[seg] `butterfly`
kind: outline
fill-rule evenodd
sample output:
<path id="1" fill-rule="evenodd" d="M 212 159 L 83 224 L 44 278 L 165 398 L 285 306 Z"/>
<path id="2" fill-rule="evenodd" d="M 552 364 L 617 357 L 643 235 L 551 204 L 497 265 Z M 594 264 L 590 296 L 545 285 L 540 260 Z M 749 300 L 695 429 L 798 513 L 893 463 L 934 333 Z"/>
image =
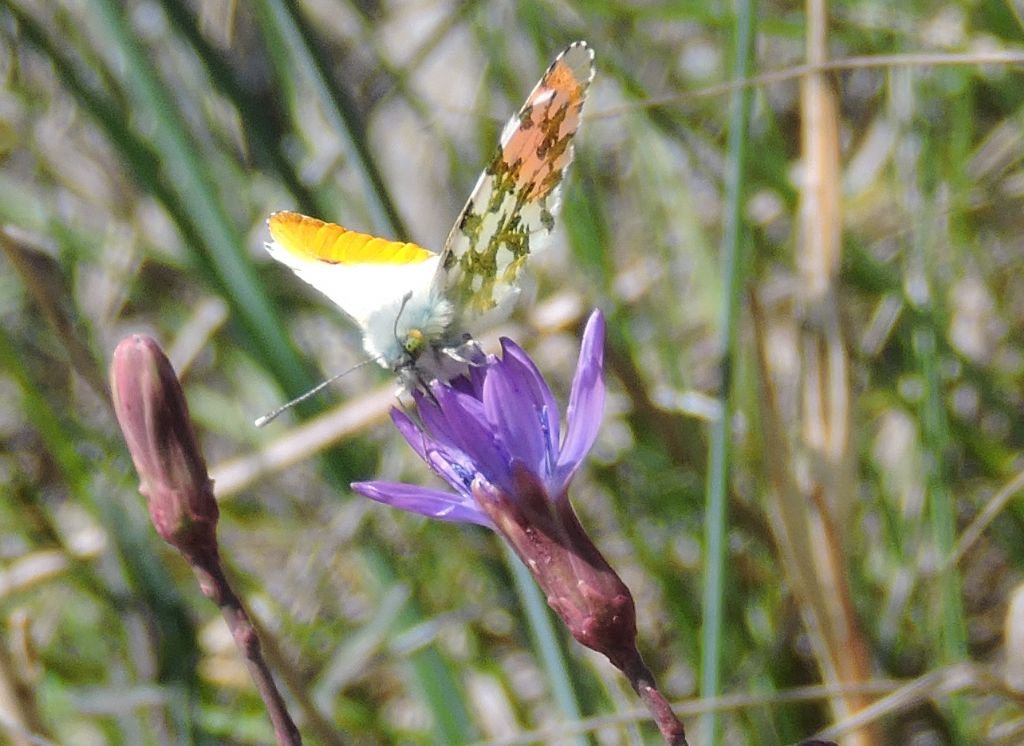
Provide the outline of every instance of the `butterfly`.
<path id="1" fill-rule="evenodd" d="M 408 388 L 435 379 L 447 380 L 484 358 L 467 328 L 485 316 L 498 315 L 509 308 L 519 292 L 520 275 L 527 259 L 552 232 L 559 205 L 560 188 L 573 157 L 573 139 L 580 125 L 582 108 L 594 73 L 594 54 L 584 41 L 569 45 L 550 65 L 517 114 L 505 125 L 497 151 L 477 182 L 439 254 L 414 244 L 375 237 L 293 212 L 275 212 L 267 221 L 272 240 L 265 245 L 270 254 L 339 306 L 362 330 L 364 347 L 370 358 L 395 372 Z"/>

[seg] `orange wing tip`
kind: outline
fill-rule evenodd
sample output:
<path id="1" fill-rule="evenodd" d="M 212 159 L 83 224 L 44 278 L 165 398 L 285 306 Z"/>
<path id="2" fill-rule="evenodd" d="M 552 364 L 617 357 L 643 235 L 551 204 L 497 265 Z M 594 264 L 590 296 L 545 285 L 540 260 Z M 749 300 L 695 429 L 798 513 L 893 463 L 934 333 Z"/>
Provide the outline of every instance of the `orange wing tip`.
<path id="1" fill-rule="evenodd" d="M 568 72 L 572 80 L 584 89 L 592 82 L 595 74 L 595 53 L 592 47 L 585 41 L 580 40 L 572 43 L 561 52 L 550 65 L 546 75 L 551 75 L 560 65 L 568 69 L 560 75 L 564 76 Z"/>
<path id="2" fill-rule="evenodd" d="M 434 257 L 434 253 L 413 243 L 391 241 L 350 230 L 336 224 L 288 211 L 272 213 L 267 222 L 270 233 L 275 243 L 288 253 L 300 259 L 314 260 L 334 264 L 384 264 L 403 265 L 420 263 Z"/>

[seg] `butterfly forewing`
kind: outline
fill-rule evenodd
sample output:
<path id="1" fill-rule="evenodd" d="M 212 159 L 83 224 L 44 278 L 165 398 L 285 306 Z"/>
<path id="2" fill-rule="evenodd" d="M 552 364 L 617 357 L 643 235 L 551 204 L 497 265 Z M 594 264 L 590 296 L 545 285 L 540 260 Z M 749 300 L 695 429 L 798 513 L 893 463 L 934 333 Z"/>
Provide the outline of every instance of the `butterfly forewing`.
<path id="1" fill-rule="evenodd" d="M 428 287 L 436 273 L 437 255 L 412 243 L 392 241 L 349 230 L 338 225 L 289 211 L 281 211 L 269 216 L 268 225 L 272 240 L 265 246 L 273 257 L 288 266 L 302 279 L 326 295 L 365 329 L 369 318 L 375 310 L 403 297 L 405 293 Z"/>
<path id="2" fill-rule="evenodd" d="M 594 72 L 593 52 L 583 41 L 572 44 L 553 61 L 520 110 L 505 126 L 497 153 L 479 179 L 467 203 L 454 226 L 443 249 L 437 280 L 464 320 L 479 316 L 509 300 L 517 291 L 517 278 L 529 254 L 536 251 L 553 230 L 561 183 L 573 156 L 572 141 L 580 123 L 581 111 Z"/>

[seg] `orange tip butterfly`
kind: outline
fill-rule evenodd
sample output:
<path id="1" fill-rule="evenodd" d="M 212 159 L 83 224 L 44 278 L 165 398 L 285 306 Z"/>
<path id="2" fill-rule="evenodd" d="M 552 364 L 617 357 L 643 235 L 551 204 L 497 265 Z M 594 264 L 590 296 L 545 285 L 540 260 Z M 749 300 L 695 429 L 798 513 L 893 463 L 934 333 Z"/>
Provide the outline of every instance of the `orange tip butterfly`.
<path id="1" fill-rule="evenodd" d="M 528 256 L 537 250 L 552 231 L 559 206 L 560 187 L 573 157 L 572 141 L 580 125 L 582 108 L 594 73 L 594 53 L 584 41 L 569 45 L 551 64 L 516 115 L 505 125 L 496 154 L 480 177 L 439 254 L 414 244 L 378 238 L 286 210 L 272 214 L 267 222 L 272 240 L 265 245 L 270 254 L 338 305 L 362 329 L 365 351 L 382 365 L 394 371 L 406 386 L 424 385 L 432 379 L 448 379 L 483 355 L 466 329 L 485 314 L 490 317 L 510 308 L 519 291 L 519 277 Z"/>

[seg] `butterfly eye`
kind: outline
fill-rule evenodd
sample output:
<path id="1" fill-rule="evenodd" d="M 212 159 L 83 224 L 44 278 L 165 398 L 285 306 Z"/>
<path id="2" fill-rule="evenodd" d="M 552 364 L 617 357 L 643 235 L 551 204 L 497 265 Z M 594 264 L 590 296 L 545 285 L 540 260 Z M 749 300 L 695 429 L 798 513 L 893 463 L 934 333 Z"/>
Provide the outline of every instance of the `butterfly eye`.
<path id="1" fill-rule="evenodd" d="M 407 353 L 414 356 L 421 351 L 425 343 L 425 338 L 423 332 L 418 329 L 413 329 L 408 332 L 403 343 L 403 347 Z"/>

